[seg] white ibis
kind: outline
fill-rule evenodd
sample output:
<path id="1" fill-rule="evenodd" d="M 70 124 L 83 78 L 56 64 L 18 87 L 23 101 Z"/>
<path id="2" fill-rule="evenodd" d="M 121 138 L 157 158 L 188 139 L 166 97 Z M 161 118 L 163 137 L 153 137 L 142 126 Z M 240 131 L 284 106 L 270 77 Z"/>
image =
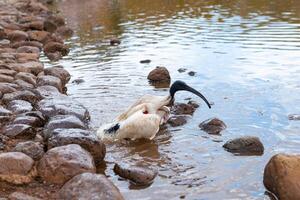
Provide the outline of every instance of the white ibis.
<path id="1" fill-rule="evenodd" d="M 176 81 L 171 85 L 168 96 L 162 96 L 144 95 L 125 112 L 118 116 L 112 123 L 106 124 L 100 127 L 97 132 L 97 136 L 102 139 L 111 140 L 125 139 L 129 139 L 136 140 L 134 139 L 144 138 L 152 140 L 155 136 L 159 130 L 161 124 L 166 123 L 169 117 L 170 111 L 169 107 L 166 107 L 173 102 L 175 93 L 182 90 L 188 91 L 193 93 L 203 99 L 210 109 L 211 108 L 210 104 L 204 96 L 199 92 L 185 83 L 181 81 Z"/>

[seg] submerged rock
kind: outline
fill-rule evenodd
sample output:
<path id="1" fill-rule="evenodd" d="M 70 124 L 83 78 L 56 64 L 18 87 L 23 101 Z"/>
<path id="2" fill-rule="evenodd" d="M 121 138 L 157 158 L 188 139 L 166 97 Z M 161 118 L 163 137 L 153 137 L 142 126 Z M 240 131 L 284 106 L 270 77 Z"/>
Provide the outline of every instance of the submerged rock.
<path id="1" fill-rule="evenodd" d="M 172 106 L 171 111 L 172 113 L 176 115 L 191 115 L 195 112 L 196 108 L 196 107 L 190 104 L 180 103 L 176 103 Z"/>
<path id="2" fill-rule="evenodd" d="M 230 152 L 239 154 L 244 155 L 262 155 L 264 151 L 264 147 L 258 137 L 246 136 L 245 137 L 237 138 L 229 141 L 224 144 L 223 146 L 226 150 Z"/>
<path id="3" fill-rule="evenodd" d="M 171 78 L 170 77 L 169 70 L 168 72 L 167 68 L 163 67 L 157 67 L 149 73 L 147 78 L 151 81 L 167 81 L 169 82 Z"/>
<path id="4" fill-rule="evenodd" d="M 52 133 L 52 137 L 49 138 L 48 143 L 48 149 L 54 148 L 54 147 L 66 145 L 71 144 L 77 144 L 79 145 L 88 151 L 93 156 L 96 163 L 100 162 L 104 159 L 106 151 L 105 146 L 97 137 L 96 135 L 89 131 L 80 129 L 68 128 L 70 129 L 55 129 Z"/>
<path id="5" fill-rule="evenodd" d="M 186 116 L 182 115 L 177 116 L 177 115 L 170 117 L 168 121 L 168 125 L 169 124 L 173 127 L 181 126 L 187 123 Z"/>
<path id="6" fill-rule="evenodd" d="M 0 156 L 0 179 L 7 182 L 15 184 L 22 184 L 31 182 L 35 173 L 34 168 L 33 170 L 34 161 L 28 156 L 23 153 L 19 152 L 9 152 L 7 153 L 1 153 Z"/>
<path id="7" fill-rule="evenodd" d="M 141 60 L 140 63 L 145 64 L 147 64 L 151 62 L 151 60 L 149 59 L 144 59 L 146 60 Z"/>
<path id="8" fill-rule="evenodd" d="M 152 183 L 154 179 L 157 175 L 157 171 L 155 171 L 151 169 L 145 167 L 133 166 L 126 167 L 115 164 L 114 168 L 114 172 L 120 176 L 124 178 L 128 179 L 134 183 L 134 184 L 141 185 L 148 185 Z"/>
<path id="9" fill-rule="evenodd" d="M 48 42 L 44 47 L 44 51 L 46 55 L 49 53 L 51 53 L 60 52 L 62 56 L 66 56 L 69 52 L 69 51 L 68 47 L 61 43 L 57 42 Z"/>
<path id="10" fill-rule="evenodd" d="M 44 69 L 45 75 L 49 75 L 57 77 L 61 80 L 62 84 L 64 85 L 69 82 L 69 81 L 71 77 L 70 73 L 61 66 L 54 66 L 56 67 L 52 67 L 46 68 L 45 71 Z"/>
<path id="11" fill-rule="evenodd" d="M 95 172 L 96 170 L 95 165 L 93 159 L 89 153 L 78 145 L 76 144 L 69 144 L 71 145 L 62 146 L 51 149 L 42 157 L 38 164 L 38 174 L 46 181 L 50 183 L 62 184 L 64 183 L 73 177 L 79 174 L 86 172 Z"/>
<path id="12" fill-rule="evenodd" d="M 221 131 L 225 130 L 227 127 L 225 123 L 219 119 L 215 118 L 210 119 L 206 120 L 199 124 L 199 128 L 204 131 L 208 133 L 208 134 L 212 134 L 217 135 L 221 133 Z"/>
<path id="13" fill-rule="evenodd" d="M 17 144 L 13 150 L 13 151 L 17 152 L 21 152 L 27 155 L 33 159 L 34 160 L 39 160 L 44 154 L 44 152 L 43 145 L 37 142 L 29 141 L 25 142 L 22 142 Z"/>
<path id="14" fill-rule="evenodd" d="M 111 46 L 116 45 L 122 44 L 121 43 L 121 41 L 120 40 L 116 38 L 112 38 L 110 41 L 110 45 L 113 45 Z"/>
<path id="15" fill-rule="evenodd" d="M 265 168 L 264 171 L 263 183 L 267 189 L 277 196 L 278 199 L 285 200 L 300 200 L 300 187 L 299 183 L 300 177 L 300 172 L 299 168 L 300 164 L 300 155 L 295 155 L 277 154 L 270 159 Z"/>
<path id="16" fill-rule="evenodd" d="M 187 73 L 189 74 L 187 75 L 194 76 L 195 76 L 196 72 L 192 71 L 191 71 Z"/>
<path id="17" fill-rule="evenodd" d="M 288 114 L 288 119 L 291 120 L 300 120 L 300 115 L 298 114 L 290 114 L 289 116 Z"/>
<path id="18" fill-rule="evenodd" d="M 58 199 L 64 199 L 68 200 L 75 199 L 82 199 L 105 200 L 122 200 L 124 199 L 121 194 L 118 188 L 108 179 L 103 175 L 101 174 L 85 173 L 80 174 L 74 177 L 66 183 L 64 185 L 60 190 L 58 194 Z"/>

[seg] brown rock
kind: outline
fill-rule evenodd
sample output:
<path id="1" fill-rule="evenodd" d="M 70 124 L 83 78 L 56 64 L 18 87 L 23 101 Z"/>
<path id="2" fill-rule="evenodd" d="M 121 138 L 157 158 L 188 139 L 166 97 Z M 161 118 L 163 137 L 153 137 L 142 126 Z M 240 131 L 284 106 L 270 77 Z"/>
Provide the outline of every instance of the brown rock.
<path id="1" fill-rule="evenodd" d="M 16 63 L 10 64 L 10 67 L 14 70 L 18 72 L 28 72 L 33 74 L 36 75 L 45 69 L 44 68 L 44 67 L 42 63 L 38 62 L 30 61 L 32 62 L 20 63 Z"/>
<path id="2" fill-rule="evenodd" d="M 195 112 L 196 108 L 192 105 L 190 104 L 180 103 L 176 103 L 176 104 L 172 106 L 171 111 L 173 114 L 178 115 L 191 115 Z"/>
<path id="3" fill-rule="evenodd" d="M 58 77 L 47 75 L 43 75 L 45 76 L 41 76 L 37 78 L 37 86 L 42 86 L 49 85 L 55 87 L 61 92 L 63 92 L 63 86 L 61 81 Z"/>
<path id="4" fill-rule="evenodd" d="M 23 27 L 23 29 L 28 30 L 43 30 L 44 28 L 44 22 L 40 20 L 38 21 L 33 21 L 22 25 Z"/>
<path id="5" fill-rule="evenodd" d="M 16 84 L 19 85 L 20 88 L 25 90 L 29 89 L 33 89 L 34 87 L 35 86 L 27 82 L 20 79 L 18 79 L 13 82 L 14 83 Z"/>
<path id="6" fill-rule="evenodd" d="M 71 77 L 70 73 L 61 66 L 57 66 L 53 67 L 45 68 L 44 73 L 45 71 L 45 75 L 49 75 L 57 77 L 61 80 L 63 85 L 64 85 L 69 82 L 69 81 Z"/>
<path id="7" fill-rule="evenodd" d="M 49 138 L 48 143 L 48 149 L 59 146 L 61 146 L 69 144 L 78 144 L 89 152 L 90 152 L 92 156 L 93 156 L 96 163 L 103 161 L 106 151 L 105 146 L 96 136 L 96 135 L 89 131 L 80 129 L 69 128 L 67 129 L 55 129 L 52 133 L 52 137 Z"/>
<path id="8" fill-rule="evenodd" d="M 56 33 L 57 34 L 64 38 L 68 38 L 72 36 L 73 35 L 73 31 L 72 29 L 65 26 L 60 26 L 62 27 L 57 28 Z"/>
<path id="9" fill-rule="evenodd" d="M 47 53 L 46 55 L 50 61 L 56 61 L 60 60 L 63 56 L 60 52 L 57 52 L 53 53 Z"/>
<path id="10" fill-rule="evenodd" d="M 45 54 L 59 52 L 62 54 L 60 55 L 66 56 L 69 52 L 69 51 L 68 47 L 61 43 L 57 42 L 49 42 L 44 46 L 44 50 Z"/>
<path id="11" fill-rule="evenodd" d="M 45 20 L 43 26 L 44 26 L 44 30 L 51 33 L 55 32 L 57 28 L 57 25 L 51 20 Z"/>
<path id="12" fill-rule="evenodd" d="M 38 62 L 39 60 L 39 54 L 37 53 L 16 53 L 15 55 L 18 62 L 23 63 L 30 62 L 30 61 L 34 62 Z"/>
<path id="13" fill-rule="evenodd" d="M 220 132 L 226 129 L 226 124 L 222 121 L 216 118 L 214 118 L 206 120 L 199 124 L 199 128 L 204 131 L 208 133 L 209 134 L 220 134 Z"/>
<path id="14" fill-rule="evenodd" d="M 181 126 L 187 123 L 186 116 L 182 115 L 176 116 L 178 115 L 174 116 L 173 116 L 169 118 L 168 123 L 169 124 L 173 127 Z"/>
<path id="15" fill-rule="evenodd" d="M 8 200 L 41 200 L 41 199 L 31 196 L 21 192 L 15 192 L 11 193 L 8 197 Z"/>
<path id="16" fill-rule="evenodd" d="M 10 32 L 8 35 L 8 39 L 12 42 L 17 42 L 24 41 L 28 39 L 28 34 L 26 32 L 18 30 L 17 30 Z"/>
<path id="17" fill-rule="evenodd" d="M 43 145 L 37 142 L 29 141 L 25 142 L 18 143 L 14 148 L 13 151 L 17 152 L 21 152 L 27 155 L 33 159 L 33 160 L 37 160 L 41 159 L 44 154 L 44 152 Z"/>
<path id="18" fill-rule="evenodd" d="M 16 92 L 17 90 L 16 91 L 16 86 L 15 84 L 5 83 L 0 83 L 0 90 L 3 94 L 8 93 Z"/>
<path id="19" fill-rule="evenodd" d="M 156 67 L 156 69 L 152 70 L 149 74 L 147 78 L 151 81 L 167 81 L 169 82 L 171 78 L 170 77 L 169 70 L 168 72 L 167 68 L 163 67 Z"/>
<path id="20" fill-rule="evenodd" d="M 1 106 L 0 107 L 0 125 L 3 126 L 1 125 L 9 121 L 12 117 L 12 112 L 6 109 Z"/>
<path id="21" fill-rule="evenodd" d="M 299 168 L 300 164 L 300 155 L 295 155 L 277 154 L 270 159 L 264 170 L 264 175 L 263 182 L 266 188 L 277 196 L 281 200 L 300 200 L 300 187 L 299 183 L 300 177 L 300 172 Z"/>
<path id="22" fill-rule="evenodd" d="M 43 48 L 43 44 L 37 41 L 22 41 L 20 42 L 16 42 L 12 44 L 13 49 L 14 48 L 18 48 L 22 46 L 31 46 L 39 48 L 41 50 Z"/>
<path id="23" fill-rule="evenodd" d="M 5 74 L 0 74 L 0 82 L 11 83 L 15 80 L 14 79 L 12 76 L 4 75 Z"/>
<path id="24" fill-rule="evenodd" d="M 22 47 L 18 47 L 16 51 L 18 53 L 33 53 L 38 54 L 40 53 L 40 49 L 38 47 L 28 46 L 20 46 Z"/>
<path id="25" fill-rule="evenodd" d="M 28 31 L 28 33 L 30 40 L 34 40 L 39 42 L 44 43 L 50 35 L 50 33 L 46 31 Z"/>
<path id="26" fill-rule="evenodd" d="M 141 185 L 148 185 L 152 183 L 158 172 L 151 169 L 145 167 L 133 166 L 126 167 L 115 164 L 114 168 L 114 172 L 120 176 L 124 178 L 128 179 L 134 183 L 134 184 Z"/>
<path id="27" fill-rule="evenodd" d="M 47 86 L 40 86 L 36 88 L 36 94 L 37 94 L 41 97 L 39 98 L 44 98 L 57 96 L 61 94 L 60 93 L 57 88 L 49 85 L 45 85 Z"/>
<path id="28" fill-rule="evenodd" d="M 103 175 L 99 174 L 88 173 L 84 173 L 79 175 L 78 175 L 73 178 L 66 183 L 64 185 L 60 190 L 58 194 L 58 198 L 67 200 L 78 199 L 108 200 L 122 200 L 124 199 L 121 194 L 117 187 L 108 179 Z"/>
<path id="29" fill-rule="evenodd" d="M 35 94 L 27 90 L 22 90 L 24 91 L 18 91 L 10 93 L 4 94 L 4 95 L 2 99 L 3 102 L 7 104 L 12 101 L 15 100 L 22 100 L 30 102 L 31 104 L 35 104 L 33 103 L 37 102 L 38 98 Z"/>
<path id="30" fill-rule="evenodd" d="M 0 69 L 0 73 L 1 75 L 14 76 L 17 72 L 13 70 L 7 69 Z"/>
<path id="31" fill-rule="evenodd" d="M 39 127 L 43 126 L 44 123 L 40 118 L 32 116 L 20 115 L 18 117 L 13 120 L 12 124 L 23 124 L 28 125 L 34 127 Z"/>
<path id="32" fill-rule="evenodd" d="M 228 151 L 239 155 L 262 155 L 264 151 L 264 147 L 258 137 L 246 136 L 243 137 L 234 139 L 227 142 L 222 146 Z"/>
<path id="33" fill-rule="evenodd" d="M 47 18 L 48 21 L 52 21 L 57 27 L 63 26 L 65 25 L 65 21 L 63 17 L 61 16 L 56 15 L 52 15 Z"/>
<path id="34" fill-rule="evenodd" d="M 33 85 L 36 85 L 36 76 L 30 73 L 23 72 L 19 72 L 15 77 L 16 79 L 20 79 L 29 83 Z"/>
<path id="35" fill-rule="evenodd" d="M 7 106 L 9 110 L 10 109 L 13 112 L 18 114 L 21 113 L 32 111 L 33 107 L 32 107 L 31 103 L 28 102 L 23 100 L 13 100 L 9 102 L 8 102 Z"/>
<path id="36" fill-rule="evenodd" d="M 18 184 L 28 183 L 32 181 L 34 174 L 35 176 L 35 171 L 33 167 L 34 161 L 28 156 L 20 152 L 10 152 L 6 153 L 1 153 L 0 156 L 0 164 L 1 162 L 0 169 L 0 179 L 11 183 Z"/>
<path id="37" fill-rule="evenodd" d="M 79 129 L 85 129 L 87 128 L 85 124 L 77 117 L 73 115 L 58 115 L 51 117 L 47 124 L 45 125 L 45 129 L 50 132 L 51 132 L 56 129 L 72 129 L 70 128 Z"/>
<path id="38" fill-rule="evenodd" d="M 38 174 L 46 181 L 51 183 L 62 184 L 64 183 L 73 177 L 79 174 L 86 172 L 95 172 L 96 170 L 93 159 L 89 153 L 78 145 L 74 144 L 58 147 L 49 150 L 43 157 L 38 164 Z"/>
<path id="39" fill-rule="evenodd" d="M 10 124 L 12 125 L 7 125 L 2 128 L 1 131 L 3 135 L 10 137 L 8 138 L 25 139 L 30 139 L 34 138 L 35 134 L 33 128 L 31 126 L 23 124 Z"/>

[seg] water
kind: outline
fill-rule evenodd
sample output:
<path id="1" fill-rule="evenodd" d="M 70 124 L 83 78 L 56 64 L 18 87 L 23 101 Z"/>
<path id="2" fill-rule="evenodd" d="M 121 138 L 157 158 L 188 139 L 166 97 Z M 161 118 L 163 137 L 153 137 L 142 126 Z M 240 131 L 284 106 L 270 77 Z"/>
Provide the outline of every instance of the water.
<path id="1" fill-rule="evenodd" d="M 167 95 L 167 88 L 155 88 L 148 83 L 146 74 L 156 66 L 166 66 L 170 71 L 172 80 L 183 80 L 201 91 L 214 105 L 210 111 L 199 98 L 183 92 L 176 95 L 176 101 L 181 102 L 190 97 L 202 104 L 184 127 L 169 128 L 161 133 L 151 142 L 141 142 L 108 144 L 105 172 L 120 189 L 126 199 L 177 199 L 181 198 L 190 199 L 265 199 L 265 190 L 262 183 L 264 166 L 272 155 L 282 152 L 287 153 L 300 153 L 299 121 L 288 121 L 287 114 L 300 113 L 300 2 L 291 0 L 254 0 L 218 1 L 193 0 L 187 1 L 161 0 L 68 0 L 57 3 L 52 9 L 60 11 L 65 16 L 70 27 L 75 30 L 74 36 L 67 41 L 71 49 L 70 54 L 58 62 L 69 70 L 73 79 L 82 78 L 86 81 L 78 85 L 70 82 L 68 94 L 83 103 L 91 112 L 93 128 L 97 128 L 103 123 L 110 121 L 143 94 Z M 112 171 L 114 161 L 153 166 L 159 170 L 159 175 L 151 186 L 146 188 L 135 188 L 126 181 L 120 180 Z M 235 156 L 223 150 L 222 146 L 227 140 L 246 135 L 258 136 L 266 148 L 263 156 Z M 198 123 L 211 117 L 218 117 L 226 123 L 229 128 L 220 136 L 210 136 L 198 129 Z M 118 46 L 109 46 L 109 39 L 113 37 L 119 38 L 122 43 Z M 142 59 L 151 59 L 151 64 L 139 64 Z M 180 73 L 176 70 L 183 67 L 189 69 L 184 73 Z M 196 71 L 196 76 L 188 76 L 188 71 Z"/>

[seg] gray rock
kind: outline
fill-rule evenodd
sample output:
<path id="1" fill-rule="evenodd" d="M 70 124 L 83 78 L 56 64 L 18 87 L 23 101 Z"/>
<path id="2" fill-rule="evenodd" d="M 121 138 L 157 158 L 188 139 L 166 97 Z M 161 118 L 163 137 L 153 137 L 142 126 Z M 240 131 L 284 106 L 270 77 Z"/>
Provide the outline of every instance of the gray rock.
<path id="1" fill-rule="evenodd" d="M 30 139 L 34 138 L 35 134 L 35 133 L 32 127 L 28 125 L 22 124 L 10 124 L 12 125 L 7 125 L 2 128 L 1 130 L 2 134 L 11 138 L 22 139 Z"/>
<path id="2" fill-rule="evenodd" d="M 55 87 L 61 92 L 63 92 L 63 86 L 61 81 L 58 77 L 47 75 L 43 76 L 39 76 L 37 79 L 37 86 L 42 86 L 49 85 Z"/>
<path id="3" fill-rule="evenodd" d="M 39 162 L 37 167 L 39 176 L 41 176 L 46 182 L 60 184 L 64 183 L 73 177 L 79 174 L 86 172 L 90 172 L 94 173 L 96 170 L 95 165 L 93 159 L 89 153 L 78 145 L 76 144 L 69 144 L 71 145 L 62 146 L 51 149 L 48 151 L 46 153 Z"/>
<path id="4" fill-rule="evenodd" d="M 61 66 L 54 66 L 56 67 L 52 67 L 46 68 L 45 71 L 44 69 L 45 75 L 49 75 L 57 77 L 61 80 L 62 84 L 64 85 L 69 82 L 69 81 L 71 77 L 71 76 L 67 70 L 66 70 Z"/>
<path id="5" fill-rule="evenodd" d="M 39 127 L 43 126 L 44 123 L 40 118 L 32 116 L 20 115 L 18 116 L 13 120 L 12 124 L 23 124 L 28 125 L 34 127 Z"/>
<path id="6" fill-rule="evenodd" d="M 7 83 L 0 83 L 0 90 L 3 94 L 8 93 L 16 92 L 17 90 L 15 89 L 20 87 L 19 86 L 15 84 Z"/>
<path id="7" fill-rule="evenodd" d="M 45 128 L 46 130 L 51 132 L 55 129 L 64 128 L 72 128 L 85 129 L 87 128 L 85 124 L 77 117 L 73 115 L 57 115 L 52 117 L 51 117 L 47 124 L 46 124 Z"/>
<path id="8" fill-rule="evenodd" d="M 291 120 L 300 120 L 300 115 L 298 114 L 290 114 L 289 116 L 288 114 L 288 119 Z"/>
<path id="9" fill-rule="evenodd" d="M 73 178 L 66 183 L 64 185 L 60 190 L 58 194 L 60 199 L 70 200 L 75 199 L 82 199 L 105 200 L 122 200 L 124 199 L 121 194 L 117 187 L 109 180 L 103 175 L 99 174 L 88 173 L 85 173 L 78 175 Z"/>
<path id="10" fill-rule="evenodd" d="M 23 72 L 19 72 L 15 77 L 16 79 L 20 79 L 29 83 L 33 85 L 36 85 L 36 76 L 30 73 Z"/>
<path id="11" fill-rule="evenodd" d="M 105 145 L 98 139 L 96 135 L 91 132 L 86 130 L 76 129 L 71 128 L 69 129 L 55 129 L 52 133 L 52 137 L 49 138 L 48 143 L 48 149 L 54 148 L 54 147 L 66 145 L 71 144 L 77 144 L 84 148 L 85 149 L 93 156 L 96 163 L 100 162 L 104 159 L 106 151 Z"/>
<path id="12" fill-rule="evenodd" d="M 234 139 L 227 142 L 222 146 L 228 151 L 236 154 L 245 155 L 262 155 L 264 151 L 264 147 L 258 137 L 246 136 L 243 137 Z"/>
<path id="13" fill-rule="evenodd" d="M 32 107 L 31 103 L 27 102 L 29 101 L 19 100 L 13 100 L 9 102 L 7 106 L 9 110 L 10 109 L 13 112 L 17 114 L 27 112 L 32 111 L 33 107 Z"/>
<path id="14" fill-rule="evenodd" d="M 39 97 L 42 98 L 54 97 L 60 95 L 61 95 L 61 94 L 56 87 L 50 86 L 51 85 L 48 85 L 44 86 L 40 86 L 36 88 L 36 95 L 37 93 Z"/>

